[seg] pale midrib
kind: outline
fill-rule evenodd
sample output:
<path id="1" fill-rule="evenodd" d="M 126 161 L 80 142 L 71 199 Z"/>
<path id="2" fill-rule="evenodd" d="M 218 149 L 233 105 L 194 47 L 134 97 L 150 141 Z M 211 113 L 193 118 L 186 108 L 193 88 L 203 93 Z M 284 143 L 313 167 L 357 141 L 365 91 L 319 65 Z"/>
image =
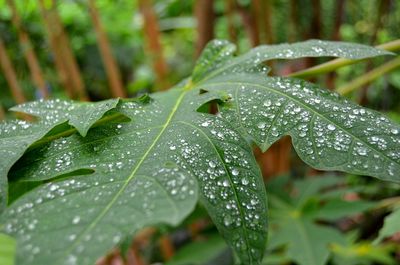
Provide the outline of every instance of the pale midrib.
<path id="1" fill-rule="evenodd" d="M 313 255 L 313 249 L 311 248 L 310 247 L 311 244 L 305 228 L 300 220 L 295 220 L 295 224 L 297 224 L 298 230 L 300 234 L 303 238 L 305 243 L 305 248 L 308 256 L 311 261 L 312 259 L 312 264 L 317 264 L 315 260 L 315 255 Z"/>
<path id="2" fill-rule="evenodd" d="M 274 93 L 278 94 L 291 100 L 300 105 L 312 113 L 315 113 L 315 115 L 333 124 L 339 128 L 339 129 L 348 134 L 356 140 L 364 144 L 370 148 L 374 151 L 380 154 L 388 160 L 397 164 L 399 164 L 400 163 L 396 161 L 389 157 L 385 154 L 368 143 L 353 134 L 335 122 L 328 118 L 322 115 L 316 110 L 308 106 L 295 98 L 294 98 L 287 94 L 283 93 L 282 92 L 271 87 L 267 87 L 267 86 L 254 83 L 240 82 L 223 82 L 219 83 L 213 83 L 203 84 L 208 86 L 225 85 L 229 84 L 234 85 L 246 85 L 258 87 L 268 90 Z"/>
<path id="3" fill-rule="evenodd" d="M 95 227 L 99 221 L 103 218 L 113 205 L 124 191 L 130 182 L 134 177 L 136 173 L 149 154 L 163 134 L 165 130 L 171 122 L 171 121 L 181 102 L 186 93 L 184 90 L 178 98 L 171 112 L 159 133 L 154 140 L 140 160 L 134 169 L 131 174 L 126 180 L 124 184 L 112 199 L 108 205 L 104 209 L 97 217 L 80 235 L 75 241 L 74 244 L 69 247 L 59 259 L 59 260 L 65 257 L 65 255 L 68 255 L 71 250 L 80 242 L 82 237 Z M 57 264 L 59 263 L 54 263 Z"/>

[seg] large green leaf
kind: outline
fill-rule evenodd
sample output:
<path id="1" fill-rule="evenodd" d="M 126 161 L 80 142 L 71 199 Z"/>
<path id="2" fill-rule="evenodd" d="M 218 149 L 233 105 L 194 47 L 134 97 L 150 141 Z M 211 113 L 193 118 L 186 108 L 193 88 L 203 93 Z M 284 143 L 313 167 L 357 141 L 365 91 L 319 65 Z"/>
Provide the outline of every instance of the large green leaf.
<path id="1" fill-rule="evenodd" d="M 109 124 L 91 129 L 86 137 L 75 134 L 65 138 L 61 138 L 39 149 L 31 149 L 15 167 L 18 171 L 14 174 L 24 181 L 47 180 L 84 169 L 95 170 L 92 175 L 69 177 L 65 180 L 55 181 L 35 190 L 11 205 L 3 217 L 7 233 L 14 235 L 22 246 L 17 256 L 19 264 L 45 264 L 51 262 L 63 264 L 73 260 L 78 264 L 90 264 L 122 239 L 123 235 L 131 235 L 145 225 L 152 225 L 162 222 L 177 224 L 190 212 L 196 203 L 197 183 L 192 177 L 196 177 L 200 187 L 201 198 L 219 229 L 241 258 L 245 264 L 255 264 L 261 259 L 266 239 L 266 217 L 265 194 L 260 173 L 250 147 L 242 137 L 223 120 L 213 115 L 196 112 L 199 107 L 215 97 L 209 93 L 199 95 L 199 91 L 180 88 L 154 95 L 150 103 L 125 102 L 120 104 L 117 110 L 131 118 L 131 122 Z M 42 250 L 34 252 L 33 248 Z"/>
<path id="2" fill-rule="evenodd" d="M 400 176 L 395 173 L 400 171 L 400 126 L 392 122 L 380 113 L 363 108 L 341 97 L 337 94 L 301 80 L 265 76 L 262 71 L 253 70 L 249 72 L 250 67 L 243 63 L 252 63 L 253 67 L 268 59 L 281 58 L 295 58 L 307 56 L 341 56 L 352 59 L 358 59 L 387 54 L 386 52 L 365 46 L 339 42 L 327 42 L 313 40 L 290 45 L 288 44 L 258 47 L 239 57 L 232 57 L 232 49 L 230 43 L 218 41 L 210 44 L 204 54 L 208 55 L 200 58 L 200 64 L 212 70 L 211 72 L 203 71 L 196 86 L 201 89 L 229 93 L 231 100 L 220 109 L 220 115 L 236 127 L 253 141 L 264 151 L 284 135 L 291 135 L 294 146 L 300 157 L 314 168 L 328 170 L 339 170 L 352 173 L 373 176 L 386 180 L 400 182 Z M 215 58 L 223 57 L 223 59 L 212 59 L 211 52 L 215 54 Z"/>
<path id="3" fill-rule="evenodd" d="M 39 122 L 35 123 L 29 123 L 25 121 L 9 121 L 0 123 L 0 214 L 7 202 L 7 174 L 13 164 L 20 158 L 30 145 L 40 139 L 56 126 L 68 121 L 73 126 L 84 136 L 90 127 L 108 111 L 115 107 L 119 101 L 116 99 L 109 100 L 97 103 L 74 103 L 70 101 L 54 100 L 33 102 L 20 105 L 13 108 L 10 110 L 22 112 L 33 115 L 39 118 Z"/>
<path id="4" fill-rule="evenodd" d="M 131 119 L 123 123 L 114 122 L 112 116 L 101 119 L 90 132 L 79 127 L 79 118 L 71 122 L 82 134 L 74 133 L 73 129 L 56 135 L 65 136 L 55 140 L 54 134 L 35 144 L 13 168 L 9 175 L 12 181 L 28 181 L 47 182 L 13 203 L 1 218 L 6 232 L 16 237 L 20 246 L 17 256 L 19 264 L 93 264 L 95 260 L 122 240 L 124 236 L 130 236 L 142 227 L 160 223 L 177 224 L 191 211 L 197 201 L 197 193 L 220 231 L 244 264 L 259 264 L 264 250 L 266 238 L 267 214 L 264 186 L 248 140 L 254 141 L 265 150 L 275 141 L 285 134 L 291 135 L 296 149 L 304 160 L 316 168 L 341 170 L 354 173 L 369 174 L 385 179 L 398 180 L 391 173 L 399 168 L 399 147 L 398 127 L 379 114 L 359 107 L 331 93 L 304 82 L 289 79 L 269 78 L 264 74 L 268 69 L 260 62 L 275 58 L 296 58 L 306 56 L 340 56 L 356 59 L 376 56 L 386 53 L 364 46 L 340 43 L 313 41 L 298 44 L 277 46 L 264 46 L 239 57 L 233 57 L 234 46 L 224 41 L 217 41 L 210 44 L 200 58 L 190 79 L 168 92 L 153 94 L 148 102 L 138 101 L 122 101 L 115 110 Z M 221 104 L 220 113 L 216 115 L 202 113 L 214 99 Z M 45 115 L 44 120 L 53 118 L 40 108 L 43 103 L 37 103 L 39 110 L 33 107 L 28 112 Z M 76 111 L 65 108 L 66 116 Z M 386 143 L 384 151 L 382 141 Z"/>

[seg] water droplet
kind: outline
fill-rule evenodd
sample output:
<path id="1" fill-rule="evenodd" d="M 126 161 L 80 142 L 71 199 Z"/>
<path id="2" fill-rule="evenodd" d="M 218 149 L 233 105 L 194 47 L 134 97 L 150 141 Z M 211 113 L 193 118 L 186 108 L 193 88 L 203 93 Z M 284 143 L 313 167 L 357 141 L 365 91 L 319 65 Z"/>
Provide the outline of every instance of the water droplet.
<path id="1" fill-rule="evenodd" d="M 357 149 L 357 153 L 362 156 L 368 155 L 367 154 L 367 149 L 364 147 L 358 147 Z"/>
<path id="2" fill-rule="evenodd" d="M 331 131 L 333 131 L 337 128 L 332 124 L 328 124 L 327 128 Z"/>
<path id="3" fill-rule="evenodd" d="M 265 107 L 268 107 L 272 105 L 272 101 L 270 100 L 265 100 L 263 104 Z"/>
<path id="4" fill-rule="evenodd" d="M 262 122 L 258 123 L 257 127 L 260 129 L 264 129 L 266 127 L 266 123 L 265 122 Z"/>
<path id="5" fill-rule="evenodd" d="M 203 122 L 201 125 L 202 127 L 206 127 L 210 125 L 211 124 L 207 121 Z"/>
<path id="6" fill-rule="evenodd" d="M 80 217 L 79 216 L 75 216 L 72 221 L 73 224 L 78 224 L 80 221 Z"/>
<path id="7" fill-rule="evenodd" d="M 238 176 L 239 174 L 239 170 L 235 168 L 232 170 L 232 175 L 234 176 Z"/>
<path id="8" fill-rule="evenodd" d="M 226 187 L 230 186 L 229 185 L 229 181 L 228 180 L 224 180 L 223 182 L 223 186 Z"/>
<path id="9" fill-rule="evenodd" d="M 242 185 L 248 185 L 249 184 L 249 180 L 245 177 L 241 179 L 241 181 Z"/>
<path id="10" fill-rule="evenodd" d="M 225 226 L 230 226 L 233 222 L 233 220 L 231 216 L 229 215 L 227 215 L 225 216 L 223 221 Z"/>
<path id="11" fill-rule="evenodd" d="M 216 167 L 216 163 L 213 161 L 209 161 L 209 165 L 211 168 L 215 168 Z"/>

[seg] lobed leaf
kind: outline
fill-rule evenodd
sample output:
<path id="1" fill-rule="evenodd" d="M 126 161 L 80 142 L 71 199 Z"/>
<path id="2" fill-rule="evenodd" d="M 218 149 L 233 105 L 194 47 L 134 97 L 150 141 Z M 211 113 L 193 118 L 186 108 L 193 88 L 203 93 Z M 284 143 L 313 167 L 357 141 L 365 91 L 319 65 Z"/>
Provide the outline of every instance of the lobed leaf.
<path id="1" fill-rule="evenodd" d="M 286 255 L 288 257 L 297 264 L 302 265 L 323 265 L 327 263 L 330 254 L 329 245 L 333 243 L 344 243 L 344 239 L 340 233 L 334 229 L 326 226 L 317 225 L 305 218 L 295 218 L 288 216 L 279 220 L 276 225 L 279 225 L 279 229 L 276 233 L 271 231 L 271 237 L 268 239 L 277 245 L 284 244 L 288 244 Z"/>
<path id="2" fill-rule="evenodd" d="M 114 246 L 143 227 L 163 223 L 175 225 L 188 215 L 197 201 L 197 193 L 221 233 L 244 264 L 259 264 L 265 247 L 267 226 L 266 197 L 262 179 L 248 140 L 255 142 L 264 150 L 284 135 L 291 135 L 296 150 L 304 161 L 317 168 L 340 170 L 353 173 L 371 175 L 387 180 L 398 181 L 400 150 L 399 127 L 378 113 L 359 107 L 332 93 L 305 82 L 293 79 L 271 78 L 264 75 L 269 69 L 261 63 L 270 59 L 291 59 L 308 56 L 338 56 L 353 59 L 368 58 L 389 53 L 361 45 L 311 40 L 303 43 L 266 46 L 256 48 L 241 56 L 233 57 L 235 46 L 225 41 L 215 41 L 207 46 L 194 70 L 192 77 L 168 92 L 154 94 L 142 100 L 119 102 L 115 100 L 91 104 L 87 103 L 78 104 L 58 101 L 32 103 L 15 109 L 43 118 L 38 122 L 22 130 L 23 123 L 17 133 L 9 133 L 16 123 L 11 122 L 0 129 L 0 145 L 11 154 L 9 161 L 0 165 L 0 169 L 5 175 L 0 180 L 5 182 L 10 167 L 15 164 L 9 175 L 11 182 L 46 182 L 11 205 L 0 218 L 6 232 L 16 238 L 20 247 L 16 257 L 19 264 L 91 264 Z M 308 222 L 296 223 L 288 225 L 298 233 L 299 244 L 307 243 L 302 234 L 304 230 L 330 233 Z M 67 121 L 80 133 L 53 135 L 32 146 L 56 126 Z M 305 259 L 297 261 L 313 264 L 326 259 L 325 250 L 305 255 Z M 114 109 L 131 120 L 119 124 L 111 115 L 100 119 L 108 110 Z M 216 115 L 201 113 L 213 99 L 220 103 L 220 113 Z M 15 163 L 31 145 L 22 159 Z M 11 149 L 16 142 L 17 148 Z"/>
<path id="3" fill-rule="evenodd" d="M 30 145 L 42 138 L 53 128 L 65 122 L 69 121 L 71 125 L 75 126 L 81 134 L 85 135 L 88 129 L 100 118 L 108 111 L 114 108 L 118 102 L 117 98 L 102 102 L 96 103 L 76 103 L 72 101 L 51 100 L 47 101 L 40 101 L 22 104 L 11 109 L 13 111 L 24 112 L 36 116 L 40 118 L 39 122 L 35 123 L 29 123 L 25 121 L 9 121 L 0 123 L 0 157 L 3 157 L 0 161 L 0 214 L 7 203 L 7 175 L 12 165 L 20 158 Z"/>
<path id="4" fill-rule="evenodd" d="M 303 161 L 315 168 L 325 170 L 337 170 L 357 174 L 372 176 L 385 180 L 400 182 L 400 177 L 397 173 L 400 169 L 400 126 L 392 122 L 383 115 L 377 112 L 363 108 L 327 90 L 322 89 L 315 85 L 297 79 L 270 77 L 254 74 L 238 75 L 233 76 L 222 76 L 200 86 L 210 89 L 222 90 L 231 94 L 233 100 L 221 108 L 220 115 L 234 124 L 243 133 L 247 135 L 264 151 L 284 135 L 290 135 L 295 149 Z"/>
<path id="5" fill-rule="evenodd" d="M 94 123 L 100 119 L 106 112 L 116 107 L 119 101 L 118 99 L 111 99 L 95 103 L 83 102 L 76 102 L 68 100 L 58 100 L 38 101 L 26 103 L 11 108 L 12 111 L 23 112 L 38 117 L 47 123 L 53 124 L 57 124 L 68 121 L 71 126 L 75 127 L 82 136 L 86 136 L 88 131 Z"/>
<path id="6" fill-rule="evenodd" d="M 214 97 L 210 92 L 199 95 L 199 90 L 188 91 L 178 88 L 165 93 L 155 94 L 152 101 L 147 104 L 135 102 L 123 102 L 116 109 L 132 120 L 125 123 L 111 123 L 93 128 L 86 137 L 76 134 L 56 140 L 38 149 L 31 149 L 17 165 L 13 176 L 20 181 L 37 181 L 46 180 L 51 182 L 18 200 L 8 208 L 2 218 L 7 233 L 16 237 L 21 247 L 16 260 L 21 264 L 45 264 L 52 262 L 59 264 L 92 264 L 104 253 L 122 240 L 123 235 L 131 235 L 144 226 L 160 223 L 177 224 L 192 210 L 197 200 L 197 182 L 200 190 L 200 197 L 221 232 L 246 264 L 257 264 L 262 256 L 266 239 L 266 212 L 265 193 L 260 173 L 249 145 L 230 125 L 216 116 L 197 112 L 199 107 Z M 73 173 L 83 169 L 94 170 L 92 175 L 73 176 Z M 62 179 L 68 173 L 69 178 Z"/>

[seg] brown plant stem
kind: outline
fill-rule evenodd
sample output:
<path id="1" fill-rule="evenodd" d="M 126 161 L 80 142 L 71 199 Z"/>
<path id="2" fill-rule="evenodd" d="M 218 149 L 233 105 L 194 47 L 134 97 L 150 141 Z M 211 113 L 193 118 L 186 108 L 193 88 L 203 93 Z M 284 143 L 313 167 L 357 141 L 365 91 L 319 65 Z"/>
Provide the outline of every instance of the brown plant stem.
<path id="1" fill-rule="evenodd" d="M 29 69 L 30 71 L 32 81 L 40 92 L 43 98 L 48 98 L 49 94 L 47 88 L 45 79 L 38 60 L 35 52 L 32 46 L 29 36 L 22 23 L 16 6 L 13 0 L 7 0 L 7 3 L 10 8 L 12 12 L 12 22 L 18 33 L 18 36 L 21 48 Z"/>
<path id="2" fill-rule="evenodd" d="M 254 9 L 248 10 L 244 7 L 238 6 L 238 10 L 241 17 L 244 28 L 247 34 L 251 44 L 254 47 L 260 44 L 260 37 L 259 30 L 256 19 L 254 13 Z"/>
<path id="3" fill-rule="evenodd" d="M 170 260 L 173 256 L 175 252 L 174 246 L 170 239 L 168 235 L 164 235 L 159 239 L 160 249 L 165 262 L 166 261 Z"/>
<path id="4" fill-rule="evenodd" d="M 196 52 L 196 57 L 198 57 L 208 42 L 214 38 L 214 22 L 215 18 L 213 4 L 214 6 L 214 0 L 196 0 L 195 3 L 194 11 L 197 22 L 197 29 Z"/>
<path id="5" fill-rule="evenodd" d="M 13 98 L 17 104 L 21 104 L 25 102 L 26 102 L 26 98 L 18 82 L 18 81 L 15 70 L 9 57 L 7 53 L 6 47 L 5 47 L 3 42 L 1 38 L 0 40 L 0 65 L 4 74 L 4 76 L 9 86 Z"/>
<path id="6" fill-rule="evenodd" d="M 58 13 L 56 7 L 56 0 L 51 0 L 49 3 L 44 0 L 39 0 L 39 3 L 47 29 L 55 57 L 58 62 L 57 64 L 62 72 L 61 76 L 66 82 L 70 83 L 73 88 L 73 95 L 82 100 L 88 100 L 88 98 L 77 63 L 70 46 L 70 42 L 68 37 L 65 31 Z M 51 6 L 47 6 L 48 3 Z"/>
<path id="7" fill-rule="evenodd" d="M 4 120 L 5 118 L 5 112 L 3 107 L 0 103 L 0 120 Z"/>
<path id="8" fill-rule="evenodd" d="M 230 41 L 236 44 L 237 44 L 237 31 L 234 22 L 234 18 L 236 6 L 236 4 L 234 0 L 226 0 L 225 3 L 226 4 L 225 9 L 225 14 L 227 18 L 228 28 L 229 37 Z"/>
<path id="9" fill-rule="evenodd" d="M 152 61 L 154 71 L 155 71 L 157 79 L 156 83 L 156 87 L 161 90 L 165 90 L 169 87 L 169 83 L 167 79 L 168 74 L 169 70 L 168 69 L 167 64 L 164 58 L 160 38 L 160 34 L 159 27 L 156 15 L 152 7 L 151 0 L 139 0 L 139 5 L 140 11 L 144 19 L 144 36 L 147 49 Z"/>
<path id="10" fill-rule="evenodd" d="M 88 2 L 89 10 L 94 28 L 98 39 L 98 43 L 101 57 L 105 68 L 109 83 L 111 91 L 113 97 L 126 97 L 126 93 L 124 89 L 122 81 L 120 72 L 114 57 L 110 45 L 109 40 L 105 32 L 101 23 L 99 14 L 96 8 L 95 0 L 89 0 Z"/>

